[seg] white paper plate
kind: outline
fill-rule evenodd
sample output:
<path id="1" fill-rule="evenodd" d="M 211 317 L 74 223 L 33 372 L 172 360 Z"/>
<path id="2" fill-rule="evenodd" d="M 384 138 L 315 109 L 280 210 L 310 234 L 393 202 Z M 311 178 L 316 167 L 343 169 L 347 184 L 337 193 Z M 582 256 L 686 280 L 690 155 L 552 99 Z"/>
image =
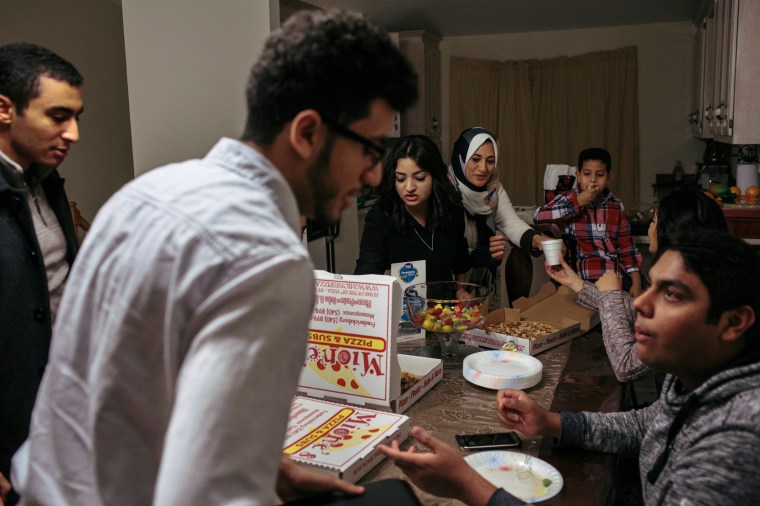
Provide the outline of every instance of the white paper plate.
<path id="1" fill-rule="evenodd" d="M 543 460 L 533 457 L 530 461 L 532 476 L 523 480 L 519 479 L 514 470 L 524 462 L 525 455 L 521 453 L 508 451 L 485 451 L 467 455 L 465 459 L 478 473 L 494 485 L 503 488 L 511 494 L 528 503 L 534 503 L 546 500 L 558 494 L 563 486 L 563 478 L 557 469 Z M 552 480 L 548 487 L 543 484 L 544 479 Z"/>
<path id="2" fill-rule="evenodd" d="M 516 352 L 496 350 L 471 354 L 463 360 L 463 376 L 469 381 L 485 388 L 500 389 L 504 388 L 527 389 L 539 383 L 542 376 L 542 365 L 540 361 L 531 356 Z"/>

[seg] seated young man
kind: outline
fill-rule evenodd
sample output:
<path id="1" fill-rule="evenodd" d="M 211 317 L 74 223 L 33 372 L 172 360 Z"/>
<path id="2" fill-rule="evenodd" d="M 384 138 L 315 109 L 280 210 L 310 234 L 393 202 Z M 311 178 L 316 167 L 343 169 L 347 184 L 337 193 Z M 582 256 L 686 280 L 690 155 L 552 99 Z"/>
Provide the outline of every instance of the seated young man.
<path id="1" fill-rule="evenodd" d="M 638 455 L 644 502 L 648 505 L 673 504 L 711 504 L 756 505 L 760 494 L 760 482 L 756 476 L 760 465 L 760 386 L 760 292 L 750 280 L 760 279 L 760 256 L 745 242 L 726 233 L 702 234 L 690 231 L 676 237 L 658 254 L 650 271 L 651 286 L 634 301 L 636 353 L 647 366 L 668 373 L 659 400 L 645 409 L 614 413 L 553 413 L 540 406 L 521 390 L 501 390 L 497 395 L 499 420 L 507 428 L 531 436 L 540 434 L 557 438 L 560 447 L 575 447 L 602 452 Z M 422 488 L 432 493 L 453 496 L 472 505 L 509 505 L 522 503 L 503 490 L 498 490 L 468 467 L 457 451 L 415 428 L 412 434 L 433 451 L 429 453 L 400 452 L 397 446 L 382 449 Z"/>
<path id="2" fill-rule="evenodd" d="M 611 177 L 612 164 L 609 152 L 601 148 L 589 148 L 583 150 L 578 156 L 577 183 L 576 189 L 557 194 L 555 198 L 534 212 L 533 219 L 536 224 L 556 223 L 563 228 L 563 238 L 567 246 L 568 263 L 572 265 L 581 278 L 588 281 L 596 281 L 607 272 L 614 272 L 623 278 L 623 288 L 635 297 L 641 293 L 641 279 L 640 275 L 641 257 L 631 236 L 631 230 L 621 201 L 607 188 Z"/>

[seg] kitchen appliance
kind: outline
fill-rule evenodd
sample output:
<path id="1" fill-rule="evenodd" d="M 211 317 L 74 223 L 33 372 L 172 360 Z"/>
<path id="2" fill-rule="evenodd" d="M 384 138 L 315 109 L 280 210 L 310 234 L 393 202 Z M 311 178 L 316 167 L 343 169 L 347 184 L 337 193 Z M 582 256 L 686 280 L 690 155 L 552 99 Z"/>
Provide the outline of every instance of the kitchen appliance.
<path id="1" fill-rule="evenodd" d="M 760 176 L 759 172 L 760 168 L 757 163 L 752 163 L 746 162 L 744 163 L 738 163 L 737 168 L 736 184 L 744 195 L 746 193 L 746 189 L 751 186 L 760 186 Z"/>
<path id="2" fill-rule="evenodd" d="M 755 148 L 749 145 L 744 145 L 739 147 L 738 160 L 736 172 L 736 184 L 741 190 L 742 194 L 746 194 L 746 189 L 751 186 L 760 186 L 760 176 L 758 172 L 760 169 L 757 162 L 757 154 Z"/>
<path id="3" fill-rule="evenodd" d="M 699 166 L 697 170 L 696 176 L 698 184 L 705 190 L 709 189 L 711 183 L 716 183 L 728 184 L 730 169 L 728 163 L 724 164 L 707 164 Z"/>

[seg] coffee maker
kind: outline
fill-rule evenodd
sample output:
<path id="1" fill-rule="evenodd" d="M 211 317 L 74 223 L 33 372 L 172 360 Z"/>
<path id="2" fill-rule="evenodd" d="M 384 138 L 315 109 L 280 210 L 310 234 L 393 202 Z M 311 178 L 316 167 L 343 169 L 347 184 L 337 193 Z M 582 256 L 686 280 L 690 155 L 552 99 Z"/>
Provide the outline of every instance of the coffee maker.
<path id="1" fill-rule="evenodd" d="M 703 163 L 697 164 L 696 179 L 700 186 L 705 190 L 709 189 L 711 183 L 717 183 L 728 184 L 729 180 L 730 168 L 729 163 L 730 145 L 720 143 L 710 139 L 707 144 L 703 157 Z"/>

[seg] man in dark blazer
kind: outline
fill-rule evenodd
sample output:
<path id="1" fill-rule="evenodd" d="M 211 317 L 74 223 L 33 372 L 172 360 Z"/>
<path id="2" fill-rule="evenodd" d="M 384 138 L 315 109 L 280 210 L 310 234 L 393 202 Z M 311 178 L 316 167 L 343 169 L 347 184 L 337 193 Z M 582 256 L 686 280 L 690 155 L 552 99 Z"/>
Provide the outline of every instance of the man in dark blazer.
<path id="1" fill-rule="evenodd" d="M 53 323 L 62 291 L 77 250 L 77 240 L 62 179 L 55 168 L 67 157 L 69 148 L 79 140 L 78 120 L 82 110 L 82 76 L 70 63 L 47 49 L 31 44 L 11 44 L 0 47 L 0 474 L 9 476 L 11 457 L 27 437 L 33 405 L 47 361 Z"/>

